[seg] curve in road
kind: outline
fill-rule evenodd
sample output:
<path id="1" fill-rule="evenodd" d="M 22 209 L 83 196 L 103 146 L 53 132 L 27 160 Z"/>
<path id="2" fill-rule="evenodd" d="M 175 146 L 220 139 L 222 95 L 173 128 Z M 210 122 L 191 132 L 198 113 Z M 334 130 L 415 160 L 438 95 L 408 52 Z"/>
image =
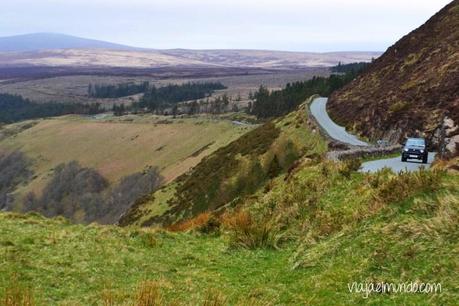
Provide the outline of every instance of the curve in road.
<path id="1" fill-rule="evenodd" d="M 369 146 L 369 144 L 360 140 L 354 135 L 350 134 L 346 131 L 344 127 L 338 125 L 332 121 L 328 114 L 326 110 L 326 106 L 328 99 L 321 97 L 322 98 L 317 98 L 311 103 L 310 108 L 311 113 L 320 125 L 326 132 L 330 137 L 341 142 L 356 146 Z"/>
<path id="2" fill-rule="evenodd" d="M 355 136 L 346 132 L 345 128 L 334 123 L 326 111 L 326 106 L 328 99 L 321 97 L 322 98 L 317 98 L 310 104 L 310 111 L 319 124 L 326 132 L 330 137 L 334 139 L 350 145 L 359 146 L 369 146 L 369 144 L 360 140 Z M 383 168 L 391 168 L 394 172 L 407 171 L 416 171 L 423 167 L 427 169 L 435 158 L 435 153 L 430 151 L 427 165 L 420 161 L 408 160 L 408 162 L 402 162 L 400 157 L 390 158 L 371 161 L 363 163 L 360 172 L 375 172 Z"/>

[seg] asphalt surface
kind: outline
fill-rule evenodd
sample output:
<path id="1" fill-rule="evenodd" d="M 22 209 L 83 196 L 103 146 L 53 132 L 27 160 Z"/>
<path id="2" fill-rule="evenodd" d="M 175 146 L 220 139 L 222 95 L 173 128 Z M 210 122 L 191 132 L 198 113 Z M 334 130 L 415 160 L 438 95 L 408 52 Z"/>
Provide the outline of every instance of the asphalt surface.
<path id="1" fill-rule="evenodd" d="M 345 128 L 334 123 L 329 116 L 326 110 L 327 98 L 317 98 L 311 103 L 310 108 L 311 113 L 315 118 L 319 124 L 331 138 L 353 146 L 359 146 L 366 147 L 371 145 L 360 140 L 355 136 L 346 132 Z M 435 152 L 429 152 L 428 164 L 424 164 L 420 161 L 416 160 L 409 160 L 406 162 L 401 162 L 401 156 L 385 159 L 376 160 L 363 163 L 360 172 L 375 172 L 383 168 L 391 168 L 394 172 L 407 171 L 417 171 L 422 167 L 429 168 L 435 156 Z"/>
<path id="2" fill-rule="evenodd" d="M 360 140 L 355 136 L 346 132 L 345 128 L 336 124 L 336 123 L 332 121 L 328 114 L 326 110 L 327 98 L 317 98 L 311 103 L 310 108 L 311 113 L 317 121 L 330 137 L 341 142 L 356 146 L 369 146 L 369 144 Z"/>
<path id="3" fill-rule="evenodd" d="M 435 152 L 430 152 L 428 158 L 428 163 L 424 164 L 418 160 L 409 160 L 406 162 L 402 162 L 400 156 L 393 158 L 377 160 L 366 162 L 362 164 L 360 171 L 363 172 L 375 172 L 385 167 L 391 168 L 395 172 L 406 171 L 410 172 L 411 171 L 416 171 L 423 167 L 426 169 L 430 167 L 430 165 L 433 161 L 435 156 Z"/>

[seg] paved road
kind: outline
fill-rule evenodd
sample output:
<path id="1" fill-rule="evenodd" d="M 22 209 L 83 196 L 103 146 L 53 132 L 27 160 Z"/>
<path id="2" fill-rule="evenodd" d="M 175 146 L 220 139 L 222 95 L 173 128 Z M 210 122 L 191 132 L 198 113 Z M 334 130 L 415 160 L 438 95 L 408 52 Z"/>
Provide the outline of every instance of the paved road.
<path id="1" fill-rule="evenodd" d="M 339 141 L 352 145 L 365 147 L 371 145 L 360 140 L 355 136 L 346 132 L 345 128 L 338 125 L 332 121 L 327 112 L 326 109 L 327 98 L 317 98 L 311 103 L 310 108 L 311 113 L 315 118 L 319 124 L 327 133 L 330 137 Z M 416 171 L 422 167 L 429 168 L 436 154 L 432 152 L 429 155 L 428 163 L 423 165 L 421 161 L 414 160 L 410 160 L 407 162 L 401 162 L 401 156 L 393 158 L 383 159 L 363 163 L 360 171 L 365 172 L 375 172 L 385 167 L 391 168 L 394 172 L 405 171 Z"/>
<path id="2" fill-rule="evenodd" d="M 334 123 L 328 115 L 326 110 L 327 98 L 317 98 L 310 104 L 310 109 L 311 113 L 326 132 L 332 138 L 345 143 L 356 146 L 368 146 L 369 144 L 360 140 L 355 136 L 346 132 L 345 128 Z"/>
<path id="3" fill-rule="evenodd" d="M 401 156 L 393 158 L 377 160 L 366 162 L 362 164 L 360 171 L 363 172 L 375 172 L 385 167 L 391 168 L 394 172 L 407 171 L 417 171 L 422 167 L 429 168 L 435 156 L 435 152 L 430 152 L 429 155 L 427 164 L 422 164 L 422 162 L 417 160 L 409 160 L 406 162 L 401 162 Z"/>

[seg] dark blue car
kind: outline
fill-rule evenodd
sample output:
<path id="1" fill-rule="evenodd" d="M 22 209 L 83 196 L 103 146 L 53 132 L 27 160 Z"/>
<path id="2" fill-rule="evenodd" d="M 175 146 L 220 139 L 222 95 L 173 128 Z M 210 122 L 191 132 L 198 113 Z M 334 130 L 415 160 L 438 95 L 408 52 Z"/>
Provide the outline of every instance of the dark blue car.
<path id="1" fill-rule="evenodd" d="M 421 138 L 408 138 L 405 144 L 403 149 L 401 158 L 402 162 L 406 162 L 409 159 L 413 159 L 422 160 L 423 164 L 428 162 L 428 153 L 425 139 Z"/>

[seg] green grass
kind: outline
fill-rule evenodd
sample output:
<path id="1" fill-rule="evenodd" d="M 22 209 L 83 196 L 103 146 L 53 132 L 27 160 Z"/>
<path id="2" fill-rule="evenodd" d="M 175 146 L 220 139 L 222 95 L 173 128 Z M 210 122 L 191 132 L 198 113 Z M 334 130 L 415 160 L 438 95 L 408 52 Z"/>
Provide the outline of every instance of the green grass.
<path id="1" fill-rule="evenodd" d="M 372 205 L 376 188 L 369 182 L 377 176 L 353 173 L 350 180 L 343 179 L 332 165 L 316 164 L 302 167 L 287 183 L 279 179 L 273 189 L 259 198 L 251 209 L 254 216 L 264 213 L 272 200 L 276 200 L 276 216 L 287 216 L 290 224 L 281 231 L 289 237 L 277 249 L 265 248 L 246 249 L 231 246 L 229 233 L 223 228 L 221 234 L 173 233 L 152 229 L 122 228 L 113 226 L 73 225 L 61 219 L 48 219 L 35 215 L 0 214 L 0 242 L 2 255 L 0 261 L 0 288 L 9 288 L 14 277 L 21 288 L 31 288 L 37 304 L 102 304 L 102 297 L 108 294 L 116 305 L 128 304 L 135 300 L 138 286 L 145 281 L 155 281 L 165 301 L 194 305 L 202 303 L 208 298 L 210 292 L 218 292 L 228 304 L 249 304 L 253 298 L 262 304 L 295 305 L 304 304 L 327 305 L 335 304 L 348 305 L 364 304 L 381 305 L 425 305 L 432 304 L 453 305 L 459 297 L 459 281 L 457 275 L 459 264 L 459 207 L 458 174 L 443 174 L 439 187 L 418 189 L 400 202 L 393 202 L 379 206 Z M 402 282 L 417 281 L 442 283 L 443 293 L 435 295 L 411 294 L 373 294 L 366 300 L 362 294 L 348 293 L 347 284 L 353 282 Z M 312 207 L 310 199 L 313 194 L 320 196 Z M 301 207 L 297 214 L 286 208 Z"/>

